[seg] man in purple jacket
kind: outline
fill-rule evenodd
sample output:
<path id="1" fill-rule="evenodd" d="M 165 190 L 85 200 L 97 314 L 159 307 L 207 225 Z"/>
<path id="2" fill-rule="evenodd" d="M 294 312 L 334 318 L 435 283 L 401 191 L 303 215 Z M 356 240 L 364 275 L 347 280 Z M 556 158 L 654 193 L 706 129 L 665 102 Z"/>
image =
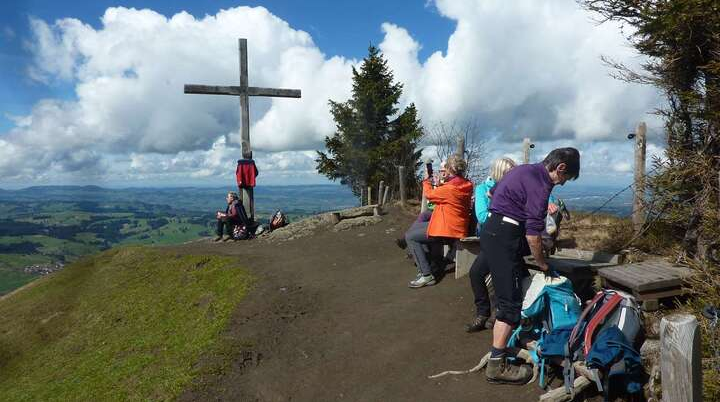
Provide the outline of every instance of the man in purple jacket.
<path id="1" fill-rule="evenodd" d="M 527 383 L 532 376 L 532 369 L 526 365 L 518 366 L 508 363 L 506 357 L 506 346 L 513 329 L 519 323 L 522 303 L 521 279 L 526 273 L 521 250 L 522 238 L 526 238 L 531 252 L 540 270 L 550 275 L 542 250 L 541 234 L 544 230 L 548 204 L 548 198 L 555 184 L 563 185 L 567 180 L 574 180 L 579 176 L 580 164 L 580 155 L 576 148 L 559 148 L 550 152 L 542 163 L 521 165 L 510 170 L 494 188 L 488 218 L 481 231 L 480 240 L 491 273 L 497 301 L 496 321 L 494 325 L 491 355 L 486 372 L 487 380 L 495 383 L 518 384 Z"/>

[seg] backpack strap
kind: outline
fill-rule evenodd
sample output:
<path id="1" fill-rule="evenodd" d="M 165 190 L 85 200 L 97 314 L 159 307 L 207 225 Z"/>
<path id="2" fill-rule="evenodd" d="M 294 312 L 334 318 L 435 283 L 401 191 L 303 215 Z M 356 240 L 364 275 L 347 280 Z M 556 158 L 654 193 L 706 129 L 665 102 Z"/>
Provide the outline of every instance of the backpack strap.
<path id="1" fill-rule="evenodd" d="M 584 326 L 583 324 L 585 320 L 595 306 L 605 295 L 604 291 L 599 291 L 593 298 L 590 303 L 583 311 L 580 316 L 576 325 L 570 335 L 568 344 L 573 345 L 577 340 L 580 336 Z"/>
<path id="2" fill-rule="evenodd" d="M 589 354 L 592 342 L 592 338 L 596 329 L 616 306 L 623 300 L 623 296 L 614 292 L 611 297 L 604 303 L 598 311 L 590 320 L 587 327 L 584 338 L 584 351 L 585 355 Z"/>

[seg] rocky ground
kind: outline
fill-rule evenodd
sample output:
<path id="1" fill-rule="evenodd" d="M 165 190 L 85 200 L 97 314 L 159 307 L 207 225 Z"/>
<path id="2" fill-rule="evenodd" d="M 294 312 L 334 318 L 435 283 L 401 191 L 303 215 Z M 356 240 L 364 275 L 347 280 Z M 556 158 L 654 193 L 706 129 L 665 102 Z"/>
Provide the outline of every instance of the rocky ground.
<path id="1" fill-rule="evenodd" d="M 258 277 L 255 288 L 235 312 L 227 337 L 242 350 L 225 372 L 204 375 L 199 385 L 181 395 L 181 400 L 283 401 L 466 401 L 489 400 L 535 401 L 542 392 L 535 384 L 524 386 L 500 386 L 487 384 L 483 373 L 429 380 L 426 376 L 450 369 L 466 369 L 474 366 L 489 347 L 490 332 L 467 334 L 462 327 L 473 315 L 472 295 L 467 277 L 456 281 L 450 274 L 436 286 L 414 290 L 406 286 L 415 274 L 415 268 L 393 241 L 408 227 L 414 216 L 397 208 L 382 216 L 335 217 L 326 215 L 256 240 L 233 243 L 196 242 L 179 247 L 183 252 L 234 255 Z"/>

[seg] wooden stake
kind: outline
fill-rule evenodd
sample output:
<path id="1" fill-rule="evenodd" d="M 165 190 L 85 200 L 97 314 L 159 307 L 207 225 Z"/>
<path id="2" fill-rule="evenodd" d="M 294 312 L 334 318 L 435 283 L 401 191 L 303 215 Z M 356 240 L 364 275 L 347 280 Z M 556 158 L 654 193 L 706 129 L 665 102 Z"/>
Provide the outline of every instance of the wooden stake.
<path id="1" fill-rule="evenodd" d="M 389 200 L 388 198 L 389 194 L 390 186 L 386 186 L 384 189 L 383 201 L 382 204 L 385 205 L 387 204 Z"/>
<path id="2" fill-rule="evenodd" d="M 405 177 L 405 167 L 403 166 L 398 166 L 399 182 L 399 186 L 400 200 L 403 206 L 404 205 L 405 205 L 407 200 L 406 198 Z"/>
<path id="3" fill-rule="evenodd" d="M 428 203 L 426 195 L 423 190 L 422 192 L 421 203 L 421 213 L 424 213 L 428 211 Z M 425 164 L 432 163 L 432 160 L 428 159 L 426 159 L 425 162 Z"/>
<path id="4" fill-rule="evenodd" d="M 701 336 L 701 331 L 695 316 L 687 314 L 673 314 L 662 318 L 660 325 L 660 356 L 663 400 L 670 401 L 678 401 L 697 402 L 702 400 Z"/>
<path id="5" fill-rule="evenodd" d="M 636 142 L 635 147 L 635 161 L 634 184 L 635 189 L 634 193 L 632 221 L 635 233 L 640 233 L 645 222 L 645 211 L 643 210 L 645 181 L 645 172 L 646 168 L 645 164 L 646 156 L 646 126 L 645 122 L 640 122 L 636 128 L 635 137 Z"/>
<path id="6" fill-rule="evenodd" d="M 465 139 L 464 135 L 459 135 L 457 139 L 457 143 L 456 154 L 459 158 L 464 159 L 465 151 Z"/>
<path id="7" fill-rule="evenodd" d="M 378 198 L 377 203 L 378 205 L 382 205 L 383 204 L 382 200 L 384 184 L 384 181 L 381 180 L 379 184 L 378 191 Z"/>
<path id="8" fill-rule="evenodd" d="M 369 186 L 367 188 L 367 205 L 372 205 L 372 188 L 373 187 Z"/>
<path id="9" fill-rule="evenodd" d="M 529 161 L 529 153 L 531 142 L 530 143 L 530 138 L 524 138 L 523 141 L 523 163 L 528 165 Z"/>

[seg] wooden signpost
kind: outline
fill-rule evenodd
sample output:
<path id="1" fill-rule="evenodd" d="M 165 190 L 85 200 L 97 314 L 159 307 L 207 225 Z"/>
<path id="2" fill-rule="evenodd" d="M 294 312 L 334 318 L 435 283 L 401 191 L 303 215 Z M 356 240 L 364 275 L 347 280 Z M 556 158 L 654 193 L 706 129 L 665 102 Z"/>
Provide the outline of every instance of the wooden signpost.
<path id="1" fill-rule="evenodd" d="M 241 137 L 242 157 L 245 159 L 252 159 L 252 150 L 250 141 L 249 126 L 249 96 L 260 96 L 294 98 L 301 98 L 301 90 L 293 89 L 250 87 L 248 83 L 247 39 L 241 37 L 238 41 L 239 45 L 239 52 L 240 86 L 217 86 L 186 84 L 184 87 L 184 94 L 201 94 L 238 96 L 240 100 L 241 128 Z M 242 196 L 244 205 L 248 208 L 248 212 L 254 220 L 254 213 L 253 188 L 242 188 Z"/>

